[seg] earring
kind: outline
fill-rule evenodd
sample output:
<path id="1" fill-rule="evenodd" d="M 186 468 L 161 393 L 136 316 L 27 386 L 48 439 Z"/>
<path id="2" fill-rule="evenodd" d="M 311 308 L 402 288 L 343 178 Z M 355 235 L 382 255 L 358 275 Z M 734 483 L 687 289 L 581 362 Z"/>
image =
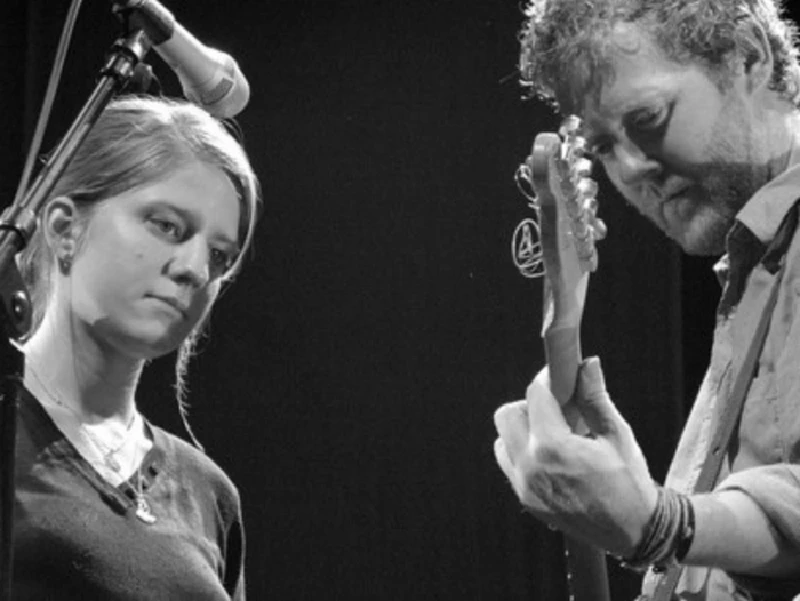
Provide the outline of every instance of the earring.
<path id="1" fill-rule="evenodd" d="M 58 264 L 60 272 L 64 275 L 69 275 L 71 270 L 72 264 L 72 256 L 68 254 L 58 259 Z"/>

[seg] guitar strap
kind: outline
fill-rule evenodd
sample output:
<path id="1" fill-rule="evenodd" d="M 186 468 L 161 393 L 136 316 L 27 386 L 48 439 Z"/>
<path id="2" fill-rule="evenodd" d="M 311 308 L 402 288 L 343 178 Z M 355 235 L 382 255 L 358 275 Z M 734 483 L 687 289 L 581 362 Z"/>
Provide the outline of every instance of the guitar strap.
<path id="1" fill-rule="evenodd" d="M 734 383 L 730 397 L 712 438 L 708 453 L 704 460 L 694 490 L 695 494 L 711 491 L 716 483 L 734 431 L 739 421 L 746 396 L 756 370 L 757 362 L 762 350 L 777 298 L 785 267 L 784 258 L 798 225 L 800 218 L 800 199 L 792 207 L 784 219 L 775 238 L 760 261 L 767 270 L 775 274 L 768 297 L 761 314 L 756 329 Z M 682 571 L 682 565 L 672 562 L 660 576 L 653 590 L 652 601 L 670 601 Z"/>

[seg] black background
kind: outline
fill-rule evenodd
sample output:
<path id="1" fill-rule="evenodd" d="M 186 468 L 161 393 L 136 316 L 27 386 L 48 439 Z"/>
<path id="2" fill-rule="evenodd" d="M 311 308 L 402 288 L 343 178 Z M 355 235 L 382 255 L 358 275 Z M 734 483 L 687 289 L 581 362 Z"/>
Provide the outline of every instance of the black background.
<path id="1" fill-rule="evenodd" d="M 493 459 L 493 411 L 501 403 L 519 397 L 544 360 L 541 345 L 541 282 L 522 279 L 511 261 L 510 244 L 513 227 L 529 213 L 511 178 L 539 131 L 557 128 L 558 120 L 547 107 L 521 100 L 515 72 L 521 11 L 517 0 L 264 0 L 176 0 L 165 3 L 200 40 L 235 55 L 251 83 L 251 103 L 238 119 L 263 186 L 265 210 L 258 232 L 256 253 L 237 282 L 218 302 L 209 337 L 191 368 L 192 423 L 201 441 L 241 488 L 247 531 L 248 591 L 251 599 L 447 599 L 556 601 L 567 599 L 559 536 L 524 515 Z M 611 395 L 635 428 L 656 478 L 661 478 L 706 363 L 718 287 L 707 259 L 686 259 L 601 180 L 601 213 L 611 232 L 600 248 L 600 268 L 590 285 L 583 327 L 584 353 L 601 355 Z M 45 89 L 68 3 L 49 0 L 5 0 L 0 9 L 3 81 L 0 117 L 3 134 L 0 205 L 12 199 Z M 82 8 L 44 148 L 49 150 L 83 104 L 118 29 L 108 1 L 87 0 Z M 181 434 L 170 383 L 173 357 L 157 361 L 147 370 L 138 400 L 152 420 Z M 612 599 L 634 598 L 639 578 L 611 565 Z M 149 58 L 167 95 L 180 95 L 177 81 L 154 53 Z"/>

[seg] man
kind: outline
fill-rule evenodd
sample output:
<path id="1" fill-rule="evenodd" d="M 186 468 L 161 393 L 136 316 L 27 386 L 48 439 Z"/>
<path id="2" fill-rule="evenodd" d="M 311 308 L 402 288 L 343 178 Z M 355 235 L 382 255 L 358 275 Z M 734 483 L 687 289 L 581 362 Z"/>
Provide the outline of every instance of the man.
<path id="1" fill-rule="evenodd" d="M 496 458 L 523 504 L 540 519 L 640 567 L 678 562 L 687 566 L 677 588 L 677 598 L 709 601 L 792 598 L 800 593 L 800 235 L 795 234 L 800 195 L 800 77 L 793 25 L 781 17 L 780 0 L 531 0 L 522 37 L 521 77 L 536 95 L 555 102 L 562 113 L 581 115 L 588 147 L 625 198 L 690 254 L 725 255 L 717 267 L 724 281 L 711 362 L 663 488 L 654 483 L 632 431 L 608 398 L 597 358 L 584 361 L 572 403 L 592 431 L 591 437 L 574 435 L 548 389 L 546 368 L 528 388 L 526 400 L 502 406 L 496 413 Z M 747 394 L 713 492 L 694 494 L 699 471 L 735 386 L 762 313 L 772 314 L 752 377 L 744 377 Z M 644 593 L 652 593 L 655 578 L 652 569 L 645 580 Z M 773 306 L 767 302 L 774 285 L 777 295 Z"/>

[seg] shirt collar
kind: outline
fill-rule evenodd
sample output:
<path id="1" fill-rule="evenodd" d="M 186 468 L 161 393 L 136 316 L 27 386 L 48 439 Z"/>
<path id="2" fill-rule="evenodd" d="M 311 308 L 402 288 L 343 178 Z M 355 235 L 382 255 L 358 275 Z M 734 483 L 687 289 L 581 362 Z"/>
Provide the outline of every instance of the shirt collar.
<path id="1" fill-rule="evenodd" d="M 762 243 L 767 244 L 773 239 L 781 222 L 790 208 L 798 198 L 798 191 L 800 187 L 800 132 L 795 131 L 794 140 L 790 153 L 788 165 L 785 170 L 757 191 L 736 216 Z"/>

